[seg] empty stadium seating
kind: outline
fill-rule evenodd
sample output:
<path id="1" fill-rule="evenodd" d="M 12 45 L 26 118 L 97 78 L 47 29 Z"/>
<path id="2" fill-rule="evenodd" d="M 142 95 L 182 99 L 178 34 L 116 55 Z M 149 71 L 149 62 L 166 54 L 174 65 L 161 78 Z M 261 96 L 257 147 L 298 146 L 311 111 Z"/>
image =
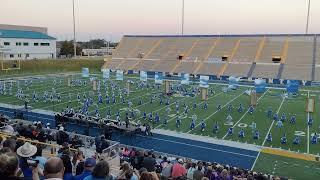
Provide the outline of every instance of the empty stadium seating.
<path id="1" fill-rule="evenodd" d="M 259 49 L 259 44 L 263 39 L 263 37 L 255 38 L 257 37 L 249 37 L 251 38 L 247 38 L 241 39 L 240 45 L 237 51 L 234 56 L 232 61 L 235 62 L 252 62 L 255 58 L 257 51 L 258 47 Z"/>
<path id="2" fill-rule="evenodd" d="M 218 74 L 221 68 L 224 64 L 225 63 L 218 63 L 204 62 L 201 66 L 199 70 L 198 69 L 198 74 L 205 74 L 203 75 L 212 74 Z"/>
<path id="3" fill-rule="evenodd" d="M 105 67 L 113 69 L 134 70 L 155 71 L 177 73 L 183 73 L 232 76 L 247 77 L 248 75 L 252 77 L 291 79 L 307 80 L 320 79 L 319 77 L 320 53 L 320 39 L 315 44 L 315 35 L 287 34 L 282 35 L 207 35 L 189 36 L 124 36 L 119 45 L 111 60 L 106 62 Z M 316 54 L 313 53 L 316 48 Z"/>
<path id="4" fill-rule="evenodd" d="M 141 39 L 139 38 L 133 38 L 123 37 L 122 40 L 121 40 L 119 45 L 117 51 L 116 50 L 113 54 L 113 57 L 118 58 L 125 58 L 132 49 L 136 44 Z"/>
<path id="5" fill-rule="evenodd" d="M 320 67 L 316 67 L 315 72 L 315 79 L 313 80 L 320 82 Z"/>
<path id="6" fill-rule="evenodd" d="M 276 78 L 278 73 L 279 68 L 279 64 L 257 64 L 254 70 L 253 69 L 252 77 L 259 78 Z"/>
<path id="7" fill-rule="evenodd" d="M 286 64 L 284 67 L 283 73 L 282 74 L 281 79 L 298 80 L 306 80 L 310 81 L 311 79 L 312 66 L 309 64 L 310 65 L 301 64 L 297 65 L 293 64 Z"/>
<path id="8" fill-rule="evenodd" d="M 257 62 L 266 63 L 273 63 L 272 61 L 272 57 L 275 56 L 281 56 L 282 51 L 286 37 L 270 37 L 266 38 L 265 44 L 262 50 L 261 55 Z"/>
<path id="9" fill-rule="evenodd" d="M 243 64 L 237 63 L 230 63 L 225 71 L 223 75 L 230 76 L 243 77 L 247 77 L 247 75 L 250 69 L 251 65 L 251 63 L 245 63 L 247 64 L 241 63 Z"/>

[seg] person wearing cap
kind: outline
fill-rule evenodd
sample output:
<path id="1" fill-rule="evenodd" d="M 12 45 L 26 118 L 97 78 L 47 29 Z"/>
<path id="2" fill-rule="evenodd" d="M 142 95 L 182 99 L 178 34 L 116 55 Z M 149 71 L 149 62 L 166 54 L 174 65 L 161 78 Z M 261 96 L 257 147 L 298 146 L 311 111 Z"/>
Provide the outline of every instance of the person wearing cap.
<path id="1" fill-rule="evenodd" d="M 84 169 L 82 173 L 74 177 L 74 180 L 82 180 L 86 177 L 90 175 L 91 175 L 93 170 L 96 165 L 96 160 L 93 158 L 87 158 L 84 163 Z"/>
<path id="2" fill-rule="evenodd" d="M 182 159 L 178 159 L 178 162 L 173 165 L 172 170 L 172 175 L 170 175 L 174 178 L 176 178 L 180 177 L 185 176 L 187 172 L 184 166 L 183 165 L 183 161 Z"/>

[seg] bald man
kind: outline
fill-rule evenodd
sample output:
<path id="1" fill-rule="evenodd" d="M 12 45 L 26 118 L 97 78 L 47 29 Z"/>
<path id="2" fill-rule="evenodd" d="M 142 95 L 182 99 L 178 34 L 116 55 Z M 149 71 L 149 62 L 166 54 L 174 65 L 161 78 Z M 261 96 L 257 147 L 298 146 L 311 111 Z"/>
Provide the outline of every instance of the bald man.
<path id="1" fill-rule="evenodd" d="M 63 162 L 60 158 L 56 157 L 54 157 L 47 160 L 44 166 L 44 173 L 45 179 L 50 180 L 61 180 L 63 179 L 64 171 L 64 167 Z"/>

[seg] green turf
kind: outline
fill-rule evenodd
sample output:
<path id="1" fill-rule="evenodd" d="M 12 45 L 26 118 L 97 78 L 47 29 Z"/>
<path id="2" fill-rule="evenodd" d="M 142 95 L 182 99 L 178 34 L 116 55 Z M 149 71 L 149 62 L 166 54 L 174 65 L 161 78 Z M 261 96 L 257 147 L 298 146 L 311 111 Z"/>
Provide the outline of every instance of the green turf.
<path id="1" fill-rule="evenodd" d="M 314 162 L 296 159 L 289 158 L 281 156 L 262 153 L 261 153 L 254 169 L 256 171 L 268 173 L 275 176 L 283 176 L 287 177 L 291 179 L 302 180 L 313 180 L 320 179 L 320 162 Z"/>
<path id="2" fill-rule="evenodd" d="M 302 90 L 299 96 L 286 98 L 281 97 L 282 90 L 269 89 L 265 93 L 260 95 L 258 99 L 258 104 L 252 115 L 246 111 L 250 101 L 250 97 L 243 92 L 250 87 L 240 87 L 236 90 L 233 90 L 226 93 L 222 91 L 223 85 L 211 85 L 210 87 L 215 93 L 209 93 L 208 106 L 207 110 L 203 110 L 204 101 L 201 100 L 199 96 L 193 97 L 170 97 L 170 111 L 167 125 L 152 123 L 154 127 L 187 133 L 213 137 L 253 144 L 276 147 L 289 150 L 307 153 L 308 149 L 307 136 L 319 131 L 320 124 L 319 119 L 319 110 L 310 115 L 314 118 L 314 125 L 311 126 L 308 134 L 307 117 L 305 110 L 308 92 Z M 42 97 L 44 91 L 51 92 L 53 87 L 63 97 L 61 102 L 34 102 L 31 100 L 29 104 L 34 108 L 55 111 L 60 111 L 68 106 L 78 109 L 82 107 L 82 103 L 77 101 L 76 96 L 78 92 L 82 98 L 84 92 L 88 95 L 92 88 L 91 86 L 81 87 L 70 87 L 66 86 L 66 78 L 61 76 L 53 77 L 47 77 L 41 80 L 33 80 L 32 86 L 27 90 L 22 80 L 20 86 L 27 95 L 31 98 L 34 91 L 38 92 L 38 97 Z M 150 102 L 151 96 L 162 94 L 164 87 L 161 85 L 160 89 L 146 88 L 142 90 L 132 85 L 130 89 L 132 91 L 126 99 L 133 101 L 133 108 L 141 112 L 135 120 L 142 123 L 149 122 L 141 117 L 144 111 L 148 113 L 152 112 L 160 115 L 162 121 L 167 113 L 165 105 L 160 105 L 158 98 L 151 104 Z M 122 119 L 128 106 L 126 102 L 124 105 L 118 97 L 116 105 L 103 103 L 99 105 L 99 110 L 102 117 L 105 117 L 107 111 L 110 107 L 114 118 L 117 111 L 120 110 Z M 275 112 L 279 112 L 280 117 L 283 111 L 287 116 L 287 120 L 284 124 L 284 128 L 280 129 L 276 127 L 276 123 L 266 117 L 266 112 L 269 107 Z M 23 101 L 18 99 L 13 95 L 7 95 L 5 96 L 0 96 L 0 102 L 16 105 L 24 105 Z M 180 127 L 176 129 L 176 113 L 174 102 L 178 102 L 180 106 L 179 112 L 181 116 L 182 123 Z M 260 139 L 254 141 L 252 130 L 250 126 L 252 122 L 255 122 L 260 133 Z M 233 119 L 233 124 L 226 123 L 227 111 L 228 104 L 234 105 L 231 115 Z M 298 130 L 301 135 L 301 145 L 292 145 L 293 139 Z M 319 144 L 314 145 L 310 144 L 308 153 L 317 154 L 320 149 Z M 117 84 L 123 88 L 126 86 L 126 80 L 130 79 L 138 81 L 135 77 L 126 76 L 124 81 L 116 81 Z M 197 117 L 195 129 L 190 130 L 190 126 L 191 118 L 194 113 Z M 310 97 L 316 97 L 316 110 L 319 106 L 319 102 L 320 93 L 311 92 Z M 289 142 L 285 145 L 280 144 L 280 138 L 285 132 Z M 264 141 L 269 129 L 274 139 L 271 143 Z M 290 124 L 289 121 L 291 114 L 297 114 L 297 120 L 296 124 Z M 201 131 L 200 124 L 201 120 L 205 120 L 207 126 L 205 131 Z M 226 135 L 227 130 L 230 126 L 234 127 L 234 133 L 232 136 Z M 189 108 L 188 114 L 184 116 L 182 104 L 186 104 Z M 217 133 L 213 133 L 213 125 L 218 122 L 220 128 Z M 236 110 L 241 102 L 245 110 L 241 114 Z M 239 138 L 238 133 L 242 128 L 245 132 L 245 138 Z M 94 114 L 95 106 L 90 106 L 90 114 Z M 53 79 L 59 84 L 61 79 L 62 85 L 53 86 Z M 220 104 L 223 107 L 221 111 L 217 111 L 216 107 Z M 80 75 L 74 75 L 72 79 L 81 79 Z M 70 93 L 73 97 L 71 103 L 68 102 Z M 104 98 L 105 92 L 102 84 L 101 90 Z M 13 94 L 17 91 L 17 86 L 13 86 Z M 143 102 L 142 106 L 137 104 L 140 98 Z M 193 109 L 193 103 L 197 103 L 197 108 Z M 97 93 L 93 97 L 97 103 Z M 186 88 L 199 85 L 193 84 Z M 165 103 L 166 96 L 162 99 Z M 148 81 L 152 85 L 153 81 Z M 100 74 L 97 78 L 101 79 Z"/>
<path id="3" fill-rule="evenodd" d="M 145 123 L 149 121 L 142 118 L 143 111 L 160 114 L 161 122 L 159 124 L 152 122 L 152 127 L 193 134 L 206 136 L 252 144 L 274 147 L 304 153 L 318 154 L 320 151 L 320 143 L 314 145 L 308 142 L 308 136 L 315 132 L 319 133 L 320 121 L 320 112 L 319 108 L 320 102 L 320 92 L 316 91 L 309 92 L 309 96 L 316 99 L 316 111 L 310 114 L 314 120 L 314 124 L 308 128 L 307 123 L 308 113 L 305 112 L 308 91 L 303 90 L 297 97 L 282 98 L 283 90 L 275 89 L 268 89 L 265 93 L 258 95 L 258 105 L 256 106 L 253 114 L 247 113 L 247 108 L 250 102 L 250 97 L 244 92 L 251 87 L 240 87 L 236 90 L 232 90 L 228 92 L 221 91 L 227 85 L 215 84 L 209 85 L 214 93 L 209 92 L 208 107 L 207 111 L 203 109 L 204 101 L 200 100 L 200 96 L 190 97 L 170 97 L 170 105 L 168 106 L 171 110 L 168 115 L 164 104 L 160 105 L 158 97 L 153 103 L 150 103 L 151 96 L 160 95 L 164 90 L 163 84 L 159 89 L 150 88 L 154 84 L 152 80 L 148 81 L 150 87 L 142 90 L 133 85 L 130 86 L 130 93 L 126 99 L 133 102 L 133 108 L 140 112 L 134 120 L 141 123 Z M 32 85 L 28 90 L 24 85 L 24 80 L 20 81 L 20 86 L 27 95 L 31 98 L 34 91 L 38 92 L 38 97 L 42 97 L 44 91 L 51 92 L 53 87 L 62 95 L 62 102 L 33 102 L 31 99 L 29 104 L 35 109 L 41 109 L 53 111 L 60 111 L 68 106 L 78 109 L 82 107 L 82 103 L 77 101 L 76 96 L 79 92 L 82 102 L 82 97 L 83 93 L 93 92 L 90 85 L 83 87 L 67 87 L 67 78 L 57 75 L 55 76 L 47 76 L 43 79 L 34 79 Z M 128 103 L 123 104 L 120 99 L 116 90 L 117 103 L 107 105 L 105 102 L 99 105 L 99 110 L 102 117 L 106 117 L 106 112 L 110 108 L 113 114 L 111 118 L 116 118 L 115 113 L 121 111 L 121 117 L 124 118 Z M 280 117 L 283 112 L 288 117 L 282 129 L 277 128 L 275 123 L 270 119 L 267 118 L 266 113 L 269 106 L 273 112 L 278 112 Z M 0 102 L 15 105 L 24 105 L 23 101 L 18 99 L 14 96 L 17 90 L 17 86 L 15 84 L 12 89 L 13 95 L 0 96 Z M 113 82 L 117 83 L 121 88 L 125 88 L 127 80 L 139 81 L 136 76 L 125 76 L 124 81 L 115 81 L 113 73 L 111 77 Z M 175 102 L 178 102 L 180 106 L 179 113 L 182 118 L 182 124 L 178 129 L 176 126 L 176 117 Z M 260 139 L 254 140 L 252 136 L 252 130 L 250 126 L 252 122 L 255 122 L 260 133 Z M 268 160 L 262 152 L 254 168 L 263 170 L 261 162 Z M 233 105 L 233 109 L 231 113 L 233 120 L 232 124 L 226 122 L 226 118 L 228 113 L 227 108 L 229 104 Z M 296 133 L 301 135 L 301 145 L 293 145 L 292 141 Z M 197 117 L 195 129 L 190 130 L 190 126 L 191 118 L 194 113 Z M 289 142 L 285 145 L 280 143 L 280 138 L 285 132 Z M 264 141 L 269 130 L 272 133 L 273 139 L 272 143 Z M 296 114 L 297 118 L 296 124 L 290 124 L 289 121 L 291 114 Z M 207 126 L 205 131 L 201 131 L 200 126 L 201 120 L 205 120 Z M 227 131 L 230 126 L 234 127 L 234 134 L 231 136 L 226 135 Z M 182 104 L 186 104 L 189 108 L 188 114 L 184 116 Z M 245 138 L 239 138 L 237 134 L 242 128 L 245 132 Z M 220 128 L 217 134 L 213 132 L 214 123 L 218 123 Z M 245 110 L 241 114 L 236 110 L 241 102 Z M 162 121 L 167 114 L 168 118 L 168 125 L 163 125 Z M 300 177 L 296 171 L 287 171 L 293 175 L 292 177 Z M 91 106 L 89 110 L 92 115 L 95 113 L 95 106 Z M 72 79 L 85 79 L 78 75 L 73 75 Z M 193 86 L 198 86 L 197 82 L 185 87 L 190 89 Z M 104 98 L 105 92 L 103 84 L 100 89 Z M 97 102 L 98 94 L 93 94 L 94 101 Z M 218 112 L 216 108 L 220 103 L 222 110 Z M 69 103 L 69 94 L 71 94 L 73 100 Z M 54 86 L 52 81 L 55 79 L 58 85 Z M 193 109 L 193 103 L 197 103 L 197 108 Z M 281 175 L 287 175 L 286 168 Z M 138 105 L 140 98 L 143 102 L 142 105 Z M 101 75 L 97 75 L 98 79 L 102 80 Z M 165 103 L 167 97 L 163 97 L 163 102 Z M 279 168 L 282 162 L 279 158 Z M 174 81 L 174 85 L 180 83 Z M 109 84 L 109 96 L 111 89 Z M 310 177 L 313 177 L 311 170 Z M 89 78 L 84 80 L 89 82 Z M 270 169 L 265 169 L 268 173 Z M 293 165 L 292 169 L 296 168 Z M 269 166 L 264 167 L 269 168 Z"/>

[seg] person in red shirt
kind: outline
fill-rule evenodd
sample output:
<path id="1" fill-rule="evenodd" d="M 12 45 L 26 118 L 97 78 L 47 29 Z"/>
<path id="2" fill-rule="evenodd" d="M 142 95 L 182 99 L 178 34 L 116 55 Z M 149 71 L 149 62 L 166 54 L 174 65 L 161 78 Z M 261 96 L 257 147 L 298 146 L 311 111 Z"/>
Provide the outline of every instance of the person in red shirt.
<path id="1" fill-rule="evenodd" d="M 172 178 L 176 178 L 178 177 L 185 176 L 187 171 L 186 170 L 184 166 L 183 165 L 183 160 L 181 159 L 179 159 L 178 162 L 173 165 L 172 170 Z"/>

